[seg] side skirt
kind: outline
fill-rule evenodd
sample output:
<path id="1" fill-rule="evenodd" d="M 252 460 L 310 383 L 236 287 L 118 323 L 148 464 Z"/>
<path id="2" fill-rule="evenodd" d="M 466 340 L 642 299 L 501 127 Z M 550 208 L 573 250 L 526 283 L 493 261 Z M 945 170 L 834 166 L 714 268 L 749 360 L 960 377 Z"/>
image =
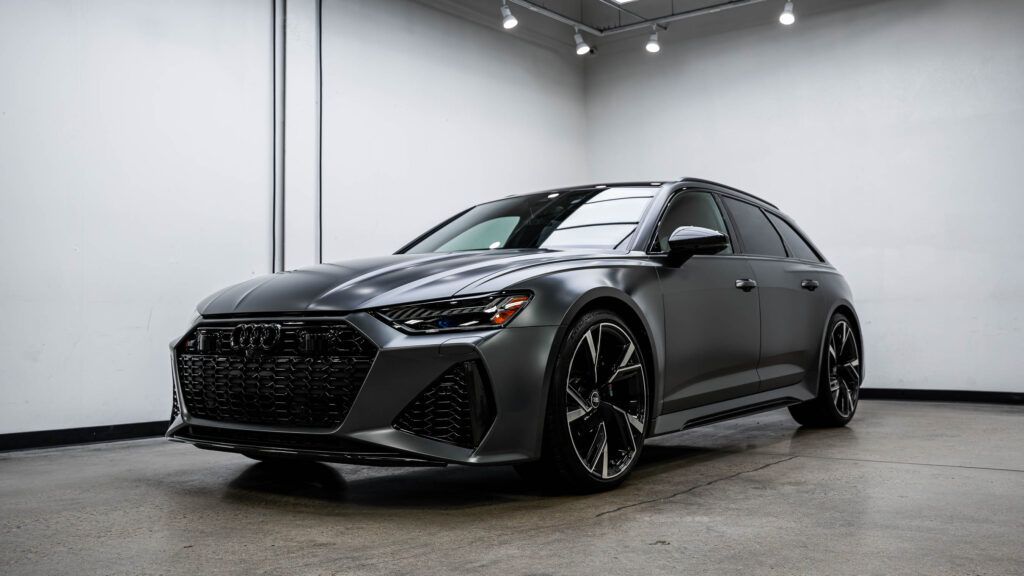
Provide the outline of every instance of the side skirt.
<path id="1" fill-rule="evenodd" d="M 812 399 L 815 395 L 802 383 L 785 387 L 666 414 L 659 415 L 652 437 L 706 425 L 788 406 Z"/>

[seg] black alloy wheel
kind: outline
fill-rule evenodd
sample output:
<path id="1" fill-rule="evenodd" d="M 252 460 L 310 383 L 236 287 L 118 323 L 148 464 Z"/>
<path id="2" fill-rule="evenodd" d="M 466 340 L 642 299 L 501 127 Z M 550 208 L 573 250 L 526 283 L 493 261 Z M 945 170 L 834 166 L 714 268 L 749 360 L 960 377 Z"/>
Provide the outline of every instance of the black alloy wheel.
<path id="1" fill-rule="evenodd" d="M 539 476 L 574 491 L 589 492 L 612 488 L 622 482 L 639 457 L 647 429 L 650 396 L 643 352 L 628 326 L 616 315 L 607 311 L 595 311 L 581 317 L 568 333 L 559 357 L 552 386 L 545 429 L 543 455 L 540 461 L 516 467 L 527 476 L 535 478 Z"/>
<path id="2" fill-rule="evenodd" d="M 790 407 L 790 413 L 799 424 L 811 427 L 833 427 L 844 426 L 851 420 L 857 409 L 861 384 L 861 358 L 858 344 L 859 338 L 850 320 L 842 314 L 835 314 L 830 321 L 824 349 L 818 396 L 813 400 Z"/>

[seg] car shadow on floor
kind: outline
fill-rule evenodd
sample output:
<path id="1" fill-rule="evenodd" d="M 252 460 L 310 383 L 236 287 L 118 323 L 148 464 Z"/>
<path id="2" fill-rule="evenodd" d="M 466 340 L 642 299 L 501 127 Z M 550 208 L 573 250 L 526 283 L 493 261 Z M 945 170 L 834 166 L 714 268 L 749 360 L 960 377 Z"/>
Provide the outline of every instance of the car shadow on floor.
<path id="1" fill-rule="evenodd" d="M 351 504 L 374 507 L 420 509 L 449 509 L 468 508 L 557 497 L 564 494 L 524 480 L 510 466 L 484 467 L 449 466 L 445 468 L 378 468 L 296 461 L 277 463 L 257 463 L 247 467 L 228 484 L 229 495 L 242 498 L 247 494 L 280 496 L 305 500 Z M 700 466 L 719 458 L 729 457 L 782 441 L 793 441 L 819 432 L 800 428 L 765 430 L 745 426 L 740 430 L 716 431 L 710 428 L 689 438 L 685 434 L 647 442 L 630 482 L 641 482 L 649 478 L 678 472 L 688 467 Z"/>
<path id="2" fill-rule="evenodd" d="M 284 462 L 280 463 L 259 463 L 247 467 L 227 486 L 232 494 L 255 493 L 370 506 L 412 508 L 446 508 L 473 507 L 517 500 L 542 494 L 540 490 L 522 481 L 511 467 L 472 467 L 452 466 L 444 468 L 373 468 L 309 462 Z"/>
<path id="3" fill-rule="evenodd" d="M 252 491 L 283 496 L 289 496 L 327 501 L 344 501 L 347 488 L 347 483 L 338 469 L 319 462 L 296 461 L 283 464 L 259 462 L 248 467 L 228 484 L 230 490 Z"/>

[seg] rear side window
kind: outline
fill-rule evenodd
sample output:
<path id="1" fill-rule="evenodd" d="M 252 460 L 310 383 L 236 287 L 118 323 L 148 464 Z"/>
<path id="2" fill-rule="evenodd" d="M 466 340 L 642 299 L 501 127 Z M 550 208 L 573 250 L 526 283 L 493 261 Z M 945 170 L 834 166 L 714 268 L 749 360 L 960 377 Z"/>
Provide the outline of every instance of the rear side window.
<path id="1" fill-rule="evenodd" d="M 801 236 L 787 222 L 773 214 L 768 213 L 769 218 L 783 238 L 793 257 L 798 259 L 812 261 L 822 261 L 819 257 Z"/>
<path id="2" fill-rule="evenodd" d="M 744 245 L 744 252 L 748 254 L 783 257 L 787 256 L 782 240 L 761 209 L 751 204 L 723 196 L 722 198 L 734 220 Z"/>

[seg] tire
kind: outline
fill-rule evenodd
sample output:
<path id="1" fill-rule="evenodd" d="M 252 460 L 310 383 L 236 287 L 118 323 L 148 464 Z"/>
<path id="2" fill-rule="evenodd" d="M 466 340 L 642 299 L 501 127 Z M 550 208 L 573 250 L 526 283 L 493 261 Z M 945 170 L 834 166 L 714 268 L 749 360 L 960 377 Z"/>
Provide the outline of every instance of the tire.
<path id="1" fill-rule="evenodd" d="M 611 311 L 597 310 L 586 313 L 573 324 L 563 341 L 549 387 L 541 456 L 538 461 L 517 465 L 516 470 L 527 479 L 555 489 L 581 493 L 598 492 L 614 488 L 624 481 L 640 457 L 650 420 L 651 392 L 647 377 L 650 371 L 638 341 L 624 321 Z"/>
<path id="2" fill-rule="evenodd" d="M 824 428 L 845 426 L 854 416 L 858 404 L 861 381 L 860 354 L 860 339 L 852 321 L 841 313 L 837 313 L 830 319 L 823 349 L 817 396 L 812 400 L 790 407 L 789 410 L 793 418 L 800 424 L 807 427 Z"/>

